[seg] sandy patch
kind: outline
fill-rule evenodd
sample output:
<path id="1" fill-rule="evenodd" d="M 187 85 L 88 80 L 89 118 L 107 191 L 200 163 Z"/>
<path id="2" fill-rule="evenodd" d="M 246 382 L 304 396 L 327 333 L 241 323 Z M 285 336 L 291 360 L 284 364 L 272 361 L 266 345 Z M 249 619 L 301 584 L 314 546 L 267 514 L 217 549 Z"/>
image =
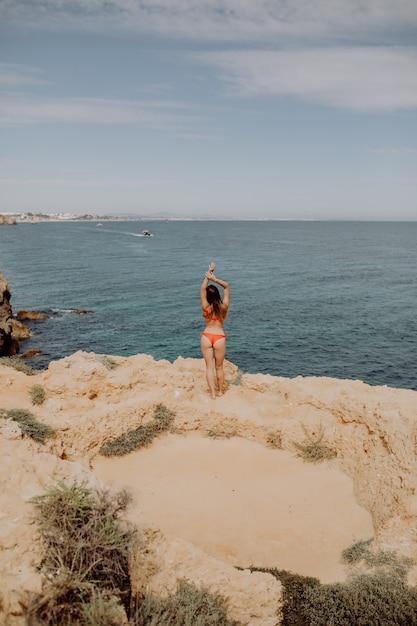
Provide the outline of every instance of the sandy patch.
<path id="1" fill-rule="evenodd" d="M 216 440 L 194 434 L 185 436 L 168 435 L 159 440 L 151 447 L 120 458 L 95 458 L 94 467 L 96 475 L 110 486 L 128 486 L 134 497 L 138 519 L 154 521 L 168 538 L 180 538 L 191 542 L 208 554 L 234 565 L 284 568 L 304 575 L 316 576 L 326 583 L 345 579 L 345 570 L 340 561 L 341 551 L 359 540 L 371 538 L 374 533 L 370 514 L 354 500 L 352 480 L 331 462 L 317 465 L 306 463 L 289 452 L 268 449 L 261 445 L 239 438 Z"/>

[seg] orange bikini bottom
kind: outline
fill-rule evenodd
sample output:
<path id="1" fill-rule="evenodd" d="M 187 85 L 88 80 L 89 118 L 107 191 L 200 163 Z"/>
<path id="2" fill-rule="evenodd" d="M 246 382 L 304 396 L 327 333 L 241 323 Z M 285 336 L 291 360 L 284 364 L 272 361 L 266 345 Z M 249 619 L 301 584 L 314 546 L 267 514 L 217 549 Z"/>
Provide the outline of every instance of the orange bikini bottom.
<path id="1" fill-rule="evenodd" d="M 199 335 L 202 336 L 207 337 L 211 343 L 211 344 L 213 347 L 217 340 L 225 338 L 223 339 L 225 339 L 227 335 L 225 334 L 214 334 L 207 332 L 203 332 Z"/>

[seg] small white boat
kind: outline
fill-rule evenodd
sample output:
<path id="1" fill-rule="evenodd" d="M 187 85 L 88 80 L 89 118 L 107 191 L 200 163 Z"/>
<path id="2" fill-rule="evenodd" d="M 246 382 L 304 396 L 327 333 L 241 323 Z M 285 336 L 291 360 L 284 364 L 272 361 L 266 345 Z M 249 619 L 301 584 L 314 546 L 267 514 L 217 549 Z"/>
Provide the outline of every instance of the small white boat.
<path id="1" fill-rule="evenodd" d="M 96 227 L 101 227 L 104 225 L 102 223 L 98 223 L 97 222 Z"/>
<path id="2" fill-rule="evenodd" d="M 146 237 L 151 237 L 154 235 L 148 230 L 143 230 L 140 234 L 139 232 L 139 236 Z"/>

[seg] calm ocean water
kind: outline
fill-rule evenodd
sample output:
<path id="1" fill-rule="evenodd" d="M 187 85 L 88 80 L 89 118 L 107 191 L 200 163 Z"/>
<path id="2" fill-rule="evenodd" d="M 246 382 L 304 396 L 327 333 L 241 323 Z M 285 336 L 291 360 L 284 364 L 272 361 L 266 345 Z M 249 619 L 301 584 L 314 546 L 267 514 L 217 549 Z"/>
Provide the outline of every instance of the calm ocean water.
<path id="1" fill-rule="evenodd" d="M 47 312 L 49 320 L 30 324 L 36 336 L 22 345 L 22 350 L 39 347 L 44 353 L 30 362 L 33 367 L 44 368 L 51 360 L 64 357 L 78 350 L 114 355 L 150 354 L 157 359 L 175 360 L 177 356 L 200 358 L 199 335 L 204 326 L 199 307 L 199 288 L 206 269 L 213 259 L 217 264 L 216 274 L 231 284 L 231 305 L 226 327 L 228 335 L 227 358 L 246 372 L 259 372 L 288 377 L 315 375 L 362 380 L 370 384 L 417 389 L 416 365 L 417 223 L 189 221 L 104 222 L 102 228 L 91 222 L 46 223 L 0 227 L 0 268 L 11 287 L 13 312 L 23 309 Z M 92 315 L 73 315 L 72 309 L 92 309 Z M 145 227 L 155 235 L 148 239 L 136 236 Z"/>

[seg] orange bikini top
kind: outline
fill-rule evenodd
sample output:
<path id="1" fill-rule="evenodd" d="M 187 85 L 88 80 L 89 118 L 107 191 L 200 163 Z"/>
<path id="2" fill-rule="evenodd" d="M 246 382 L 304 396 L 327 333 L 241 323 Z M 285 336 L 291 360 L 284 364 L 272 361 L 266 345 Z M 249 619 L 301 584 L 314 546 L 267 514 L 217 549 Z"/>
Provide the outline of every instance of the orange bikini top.
<path id="1" fill-rule="evenodd" d="M 206 319 L 208 319 L 210 315 L 211 311 L 210 308 L 210 304 L 203 313 L 203 317 Z M 217 317 L 213 317 L 212 316 L 211 321 L 218 321 L 218 319 Z"/>

